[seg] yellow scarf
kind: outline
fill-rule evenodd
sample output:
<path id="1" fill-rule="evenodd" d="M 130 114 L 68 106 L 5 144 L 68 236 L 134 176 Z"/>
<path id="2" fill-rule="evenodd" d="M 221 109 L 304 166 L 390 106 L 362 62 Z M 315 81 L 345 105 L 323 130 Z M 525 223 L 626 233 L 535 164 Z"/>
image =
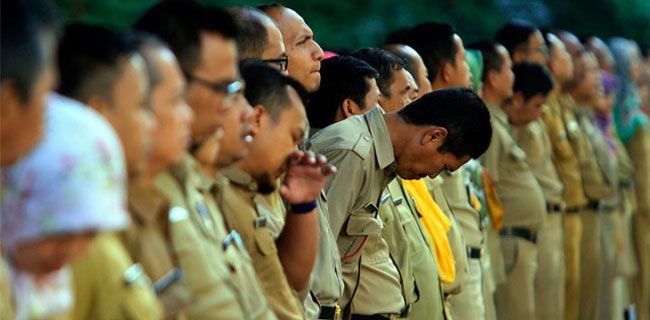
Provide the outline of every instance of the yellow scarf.
<path id="1" fill-rule="evenodd" d="M 440 281 L 444 284 L 453 283 L 455 279 L 455 261 L 450 246 L 447 234 L 451 226 L 451 222 L 435 202 L 427 189 L 424 180 L 404 180 L 403 185 L 408 194 L 412 197 L 421 216 L 421 222 L 432 246 L 434 255 L 438 266 L 440 277 Z"/>

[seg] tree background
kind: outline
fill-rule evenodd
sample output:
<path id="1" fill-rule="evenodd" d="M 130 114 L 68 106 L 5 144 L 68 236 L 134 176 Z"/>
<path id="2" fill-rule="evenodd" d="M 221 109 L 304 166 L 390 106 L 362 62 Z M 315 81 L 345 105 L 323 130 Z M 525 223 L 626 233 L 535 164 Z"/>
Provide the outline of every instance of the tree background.
<path id="1" fill-rule="evenodd" d="M 282 4 L 299 12 L 313 29 L 317 40 L 324 48 L 343 48 L 354 49 L 362 47 L 382 45 L 388 33 L 398 29 L 429 21 L 447 22 L 453 25 L 466 43 L 492 38 L 499 27 L 512 18 L 528 19 L 542 27 L 570 30 L 577 35 L 597 35 L 605 39 L 614 36 L 622 36 L 636 40 L 644 48 L 650 48 L 650 0 L 401 0 L 283 0 Z M 154 4 L 157 0 L 55 0 L 66 21 L 80 21 L 105 25 L 117 29 L 127 29 L 145 9 Z M 201 0 L 206 4 L 224 7 L 236 5 L 256 5 L 269 2 L 262 0 Z"/>

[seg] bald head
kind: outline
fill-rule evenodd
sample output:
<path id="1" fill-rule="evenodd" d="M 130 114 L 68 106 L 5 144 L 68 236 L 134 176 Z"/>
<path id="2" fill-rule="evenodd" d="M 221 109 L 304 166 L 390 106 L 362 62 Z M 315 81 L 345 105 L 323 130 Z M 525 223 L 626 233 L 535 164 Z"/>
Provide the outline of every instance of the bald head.
<path id="1" fill-rule="evenodd" d="M 239 51 L 240 60 L 251 59 L 277 59 L 284 55 L 284 43 L 279 29 L 273 20 L 263 12 L 255 8 L 249 7 L 234 7 L 228 9 L 237 24 L 238 30 L 239 31 L 236 39 Z"/>
<path id="2" fill-rule="evenodd" d="M 323 51 L 314 38 L 314 34 L 312 30 L 301 16 L 295 11 L 280 5 L 260 6 L 260 9 L 270 16 L 278 26 L 282 36 L 286 52 L 289 59 L 288 70 L 289 75 L 301 83 L 310 92 L 316 91 L 320 84 L 320 63 L 323 58 Z"/>
<path id="3" fill-rule="evenodd" d="M 593 53 L 598 61 L 600 68 L 608 72 L 612 73 L 614 72 L 615 62 L 612 54 L 609 48 L 601 38 L 594 36 L 587 38 L 586 45 Z"/>
<path id="4" fill-rule="evenodd" d="M 431 90 L 431 85 L 429 79 L 428 71 L 420 55 L 410 46 L 401 44 L 389 44 L 384 47 L 385 50 L 392 53 L 405 61 L 407 69 L 414 79 L 418 88 L 418 98 L 425 94 L 429 93 Z"/>

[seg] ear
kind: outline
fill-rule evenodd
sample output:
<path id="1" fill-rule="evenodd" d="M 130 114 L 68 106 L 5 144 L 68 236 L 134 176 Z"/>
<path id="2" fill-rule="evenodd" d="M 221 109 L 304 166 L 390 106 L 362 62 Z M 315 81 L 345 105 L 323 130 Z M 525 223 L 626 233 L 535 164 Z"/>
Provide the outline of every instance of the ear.
<path id="1" fill-rule="evenodd" d="M 447 128 L 436 126 L 431 126 L 425 130 L 422 136 L 420 143 L 424 145 L 431 143 L 441 145 L 445 140 L 448 134 Z"/>
<path id="2" fill-rule="evenodd" d="M 512 63 L 513 65 L 523 61 L 524 59 L 525 61 L 525 56 L 521 51 L 517 50 L 512 54 Z"/>
<path id="3" fill-rule="evenodd" d="M 265 107 L 262 105 L 257 104 L 253 108 L 252 120 L 251 137 L 256 138 L 259 133 L 261 129 L 262 123 L 262 121 L 264 121 L 265 116 L 269 116 L 267 111 Z M 271 119 L 267 119 L 265 120 L 269 120 Z"/>
<path id="4" fill-rule="evenodd" d="M 451 81 L 454 70 L 454 68 L 450 62 L 446 62 L 441 69 L 441 79 L 446 83 L 452 82 Z"/>
<path id="5" fill-rule="evenodd" d="M 511 99 L 510 104 L 514 111 L 520 111 L 522 110 L 525 103 L 525 101 L 523 93 L 518 91 L 519 92 L 514 92 L 514 93 Z"/>
<path id="6" fill-rule="evenodd" d="M 5 120 L 13 119 L 17 115 L 20 110 L 22 103 L 15 82 L 4 80 L 0 86 L 0 113 Z"/>
<path id="7" fill-rule="evenodd" d="M 498 71 L 496 70 L 489 70 L 487 76 L 487 81 L 490 87 L 493 88 L 497 87 L 499 79 L 498 78 Z"/>
<path id="8" fill-rule="evenodd" d="M 342 111 L 346 119 L 347 118 L 352 117 L 352 116 L 362 114 L 361 109 L 357 103 L 350 99 L 346 99 L 342 102 L 341 107 Z"/>

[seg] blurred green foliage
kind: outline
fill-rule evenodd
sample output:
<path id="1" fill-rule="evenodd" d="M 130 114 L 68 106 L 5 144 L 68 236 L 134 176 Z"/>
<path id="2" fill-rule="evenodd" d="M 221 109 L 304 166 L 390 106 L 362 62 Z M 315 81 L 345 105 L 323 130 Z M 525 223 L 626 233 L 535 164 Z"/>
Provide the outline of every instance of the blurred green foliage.
<path id="1" fill-rule="evenodd" d="M 499 27 L 511 18 L 521 18 L 530 20 L 543 27 L 566 29 L 580 35 L 592 34 L 607 38 L 618 35 L 634 39 L 644 48 L 650 48 L 650 0 L 440 0 L 355 0 L 283 0 L 283 4 L 298 11 L 308 22 L 314 30 L 317 39 L 325 48 L 346 48 L 353 49 L 365 46 L 383 45 L 386 35 L 392 31 L 427 21 L 439 21 L 453 24 L 466 43 L 478 40 L 492 38 Z M 154 4 L 157 0 L 55 0 L 67 21 L 81 21 L 106 25 L 115 28 L 127 28 L 147 8 Z M 267 2 L 263 0 L 201 0 L 205 3 L 224 7 L 236 5 L 256 5 Z"/>

